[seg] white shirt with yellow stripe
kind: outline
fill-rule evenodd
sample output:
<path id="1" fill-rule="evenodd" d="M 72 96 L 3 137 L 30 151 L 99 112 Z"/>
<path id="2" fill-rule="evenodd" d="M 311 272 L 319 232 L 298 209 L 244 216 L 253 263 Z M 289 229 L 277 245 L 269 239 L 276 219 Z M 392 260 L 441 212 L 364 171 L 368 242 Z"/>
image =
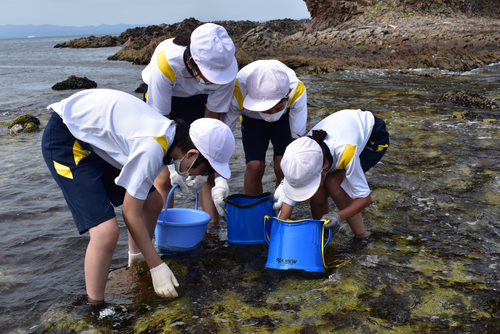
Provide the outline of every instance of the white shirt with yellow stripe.
<path id="1" fill-rule="evenodd" d="M 370 190 L 361 166 L 359 157 L 368 141 L 374 125 L 374 117 L 372 113 L 368 111 L 346 109 L 334 113 L 315 125 L 307 135 L 311 135 L 313 130 L 323 130 L 328 132 L 324 142 L 330 149 L 333 160 L 333 162 L 328 172 L 332 172 L 339 169 L 345 169 L 346 173 L 346 177 L 342 183 L 341 186 L 352 199 L 361 198 L 365 198 L 370 194 Z"/>
<path id="2" fill-rule="evenodd" d="M 297 77 L 294 71 L 289 68 L 278 60 L 258 60 L 242 68 L 237 75 L 235 87 L 229 111 L 221 120 L 225 123 L 233 130 L 237 121 L 241 113 L 250 118 L 263 120 L 259 112 L 250 111 L 243 108 L 243 101 L 247 93 L 246 80 L 249 74 L 258 66 L 262 64 L 275 64 L 285 71 L 288 75 L 291 89 L 289 101 L 287 107 L 290 107 L 290 127 L 292 138 L 298 138 L 304 134 L 306 130 L 307 114 L 307 94 L 305 86 Z"/>
<path id="3" fill-rule="evenodd" d="M 47 109 L 55 111 L 61 118 L 73 136 L 77 139 L 90 145 L 94 152 L 104 160 L 121 171 L 114 183 L 125 188 L 135 198 L 145 200 L 155 179 L 164 168 L 163 160 L 166 153 L 175 136 L 175 123 L 161 115 L 142 101 L 134 96 L 120 91 L 105 89 L 94 89 L 81 91 L 59 102 L 49 105 Z M 78 141 L 73 144 L 73 154 L 76 166 L 90 153 L 82 148 Z M 65 177 L 72 178 L 69 167 L 54 161 L 57 173 Z"/>
<path id="4" fill-rule="evenodd" d="M 227 113 L 234 88 L 234 81 L 214 91 L 208 90 L 198 83 L 196 79 L 191 76 L 186 68 L 183 56 L 186 47 L 177 45 L 173 43 L 173 39 L 167 39 L 159 44 L 155 50 L 150 62 L 142 72 L 142 79 L 148 85 L 147 98 L 147 104 L 159 111 L 163 115 L 169 115 L 171 111 L 171 101 L 173 96 L 180 97 L 189 97 L 201 94 L 207 94 L 208 98 L 206 107 L 212 112 L 221 113 Z"/>

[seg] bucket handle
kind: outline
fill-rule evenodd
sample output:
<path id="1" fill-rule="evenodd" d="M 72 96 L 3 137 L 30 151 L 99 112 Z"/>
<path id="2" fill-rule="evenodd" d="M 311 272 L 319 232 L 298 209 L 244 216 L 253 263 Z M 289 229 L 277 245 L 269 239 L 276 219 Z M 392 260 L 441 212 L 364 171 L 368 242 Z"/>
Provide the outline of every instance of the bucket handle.
<path id="1" fill-rule="evenodd" d="M 171 189 L 167 197 L 167 202 L 166 200 L 165 207 L 163 217 L 163 224 L 165 224 L 166 214 L 166 210 L 167 212 L 168 205 L 175 190 L 179 188 L 180 187 L 178 184 L 174 184 L 174 185 Z M 198 205 L 199 195 L 198 191 L 196 191 L 196 205 L 195 209 L 197 210 L 198 209 Z"/>
<path id="2" fill-rule="evenodd" d="M 264 218 L 264 225 L 263 230 L 264 238 L 269 245 L 270 240 L 270 236 L 267 234 L 266 227 L 266 223 L 269 219 L 270 221 L 270 216 L 266 215 Z M 328 230 L 329 234 L 328 238 L 326 242 L 322 247 L 322 251 L 324 250 L 331 240 L 332 235 L 331 230 Z M 322 230 L 322 241 L 323 243 L 324 233 L 324 227 Z M 326 225 L 326 222 L 325 223 Z M 324 260 L 324 257 L 323 258 Z"/>

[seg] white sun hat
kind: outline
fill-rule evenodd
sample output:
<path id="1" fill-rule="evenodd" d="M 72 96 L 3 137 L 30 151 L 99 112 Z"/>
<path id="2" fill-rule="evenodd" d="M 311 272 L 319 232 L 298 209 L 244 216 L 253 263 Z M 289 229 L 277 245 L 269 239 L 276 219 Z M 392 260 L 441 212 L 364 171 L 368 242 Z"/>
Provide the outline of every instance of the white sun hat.
<path id="1" fill-rule="evenodd" d="M 247 94 L 244 99 L 243 106 L 247 110 L 260 112 L 269 110 L 277 104 L 288 95 L 290 88 L 290 81 L 288 75 L 285 71 L 275 64 L 263 64 L 256 67 L 248 76 L 246 80 Z"/>
<path id="2" fill-rule="evenodd" d="M 281 167 L 284 174 L 284 193 L 290 199 L 297 202 L 306 200 L 313 196 L 319 188 L 321 181 L 321 174 L 323 167 L 324 158 L 322 149 L 318 143 L 309 137 L 301 137 L 287 146 L 281 162 Z"/>
<path id="3" fill-rule="evenodd" d="M 231 178 L 231 173 L 228 162 L 234 152 L 235 146 L 235 139 L 229 127 L 220 120 L 209 118 L 201 118 L 194 121 L 190 126 L 189 135 L 196 148 L 208 161 L 214 170 L 221 176 L 226 179 Z"/>
<path id="4" fill-rule="evenodd" d="M 192 58 L 199 68 L 203 76 L 212 83 L 223 85 L 232 82 L 236 77 L 238 70 L 238 66 L 235 56 L 235 49 L 234 44 L 224 27 L 211 23 L 207 23 L 200 26 L 194 30 L 191 36 L 190 50 Z"/>

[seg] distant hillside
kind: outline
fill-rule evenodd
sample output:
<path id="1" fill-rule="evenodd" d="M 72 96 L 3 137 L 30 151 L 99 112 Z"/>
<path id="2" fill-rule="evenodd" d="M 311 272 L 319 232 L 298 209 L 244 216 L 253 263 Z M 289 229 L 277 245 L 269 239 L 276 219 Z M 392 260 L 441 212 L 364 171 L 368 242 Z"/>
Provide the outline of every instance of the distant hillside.
<path id="1" fill-rule="evenodd" d="M 58 36 L 88 35 L 101 34 L 119 34 L 129 28 L 142 27 L 147 25 L 127 24 L 108 25 L 104 24 L 97 26 L 84 26 L 80 27 L 72 26 L 62 26 L 45 24 L 43 25 L 0 25 L 0 39 L 15 38 L 25 38 L 29 36 L 41 37 Z"/>

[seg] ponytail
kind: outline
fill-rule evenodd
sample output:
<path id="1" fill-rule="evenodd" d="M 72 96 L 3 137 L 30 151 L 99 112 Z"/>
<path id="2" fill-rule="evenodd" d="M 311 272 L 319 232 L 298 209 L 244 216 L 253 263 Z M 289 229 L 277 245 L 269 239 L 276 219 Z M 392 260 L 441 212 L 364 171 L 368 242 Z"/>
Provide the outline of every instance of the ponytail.
<path id="1" fill-rule="evenodd" d="M 313 135 L 307 136 L 317 142 L 319 144 L 321 144 L 324 140 L 326 138 L 327 132 L 323 130 L 314 130 L 313 129 L 312 134 Z"/>

